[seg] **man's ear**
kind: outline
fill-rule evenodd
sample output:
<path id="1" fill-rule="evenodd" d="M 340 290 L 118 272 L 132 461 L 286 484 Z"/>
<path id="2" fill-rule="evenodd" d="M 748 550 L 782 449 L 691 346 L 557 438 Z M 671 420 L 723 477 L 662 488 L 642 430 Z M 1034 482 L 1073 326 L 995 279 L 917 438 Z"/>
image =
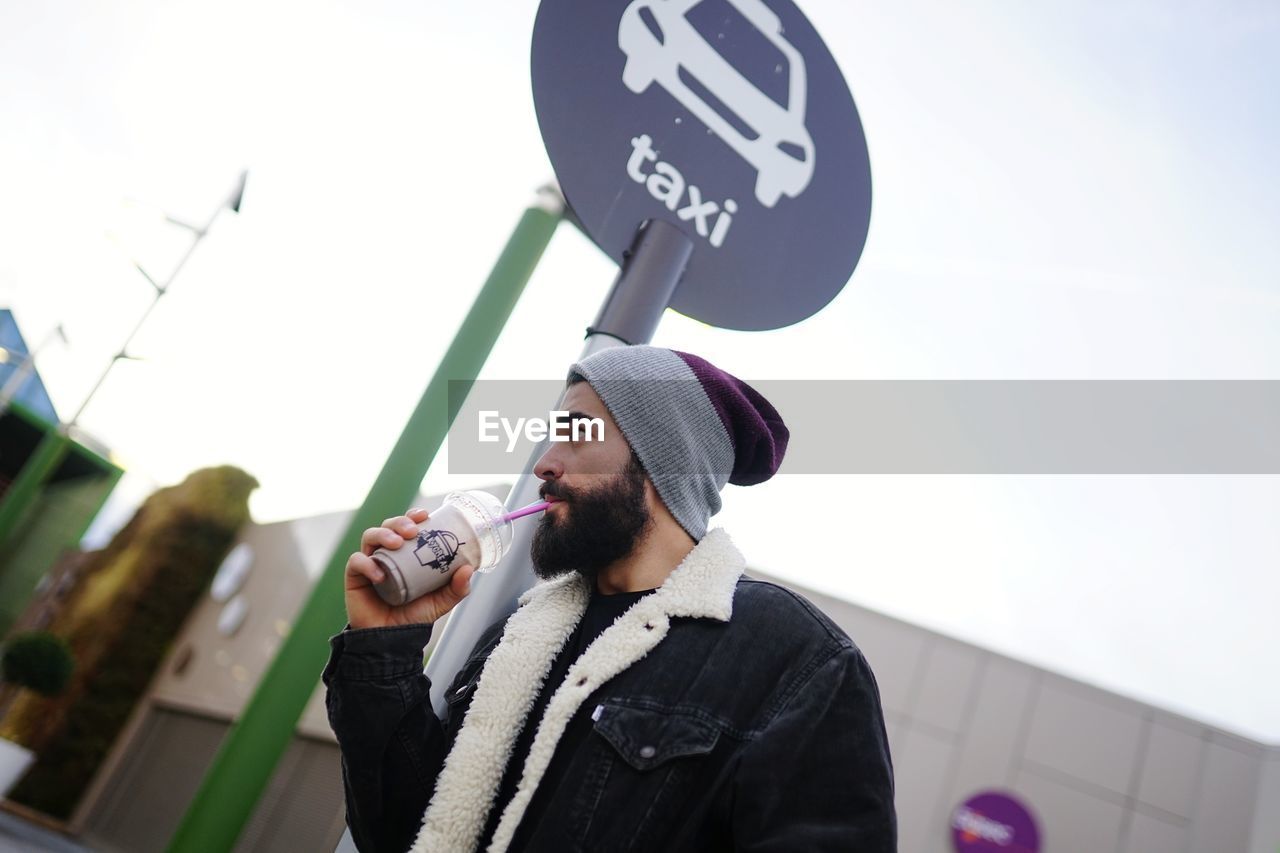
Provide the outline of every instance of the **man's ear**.
<path id="1" fill-rule="evenodd" d="M 651 479 L 647 475 L 644 481 L 644 485 L 646 504 L 651 514 L 657 517 L 665 516 L 671 518 L 674 522 L 674 516 L 671 515 L 665 503 L 657 491 Z"/>

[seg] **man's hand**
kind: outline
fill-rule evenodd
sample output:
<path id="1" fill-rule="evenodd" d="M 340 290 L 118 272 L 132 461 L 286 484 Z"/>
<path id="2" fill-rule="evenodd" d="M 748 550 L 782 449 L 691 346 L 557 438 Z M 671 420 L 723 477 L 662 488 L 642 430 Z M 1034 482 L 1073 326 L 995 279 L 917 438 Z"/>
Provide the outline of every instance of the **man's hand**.
<path id="1" fill-rule="evenodd" d="M 363 628 L 397 626 L 418 623 L 433 623 L 441 618 L 468 594 L 474 567 L 468 564 L 461 565 L 451 576 L 447 585 L 403 605 L 393 607 L 382 600 L 372 585 L 383 580 L 385 573 L 369 556 L 379 547 L 394 551 L 416 538 L 419 526 L 430 516 L 425 509 L 413 509 L 407 515 L 387 519 L 380 527 L 370 528 L 362 534 L 360 551 L 352 554 L 347 563 L 344 576 L 346 609 L 351 628 Z"/>

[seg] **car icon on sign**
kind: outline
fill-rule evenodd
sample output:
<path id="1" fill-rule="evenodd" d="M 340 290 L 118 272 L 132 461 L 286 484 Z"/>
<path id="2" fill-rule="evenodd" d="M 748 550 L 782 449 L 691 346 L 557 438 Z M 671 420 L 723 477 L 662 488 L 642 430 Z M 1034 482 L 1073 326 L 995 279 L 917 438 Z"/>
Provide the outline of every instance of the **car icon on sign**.
<path id="1" fill-rule="evenodd" d="M 691 24 L 685 14 L 704 0 L 633 0 L 622 14 L 617 42 L 627 58 L 623 73 L 624 86 L 639 95 L 655 81 L 712 130 L 757 171 L 755 196 L 763 206 L 772 208 L 784 194 L 794 199 L 808 186 L 814 172 L 815 148 L 805 125 L 806 77 L 802 55 L 781 35 L 781 22 L 761 0 L 726 0 L 786 58 L 790 78 L 785 105 L 761 91 L 712 47 Z"/>

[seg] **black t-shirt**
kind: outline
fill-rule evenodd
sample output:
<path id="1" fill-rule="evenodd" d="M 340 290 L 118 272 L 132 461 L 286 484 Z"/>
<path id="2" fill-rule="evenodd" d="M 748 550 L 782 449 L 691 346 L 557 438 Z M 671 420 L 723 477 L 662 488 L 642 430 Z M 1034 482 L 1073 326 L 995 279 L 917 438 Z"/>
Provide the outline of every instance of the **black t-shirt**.
<path id="1" fill-rule="evenodd" d="M 517 739 L 477 849 L 483 851 L 489 844 L 503 811 L 514 795 L 540 721 L 555 690 L 562 684 L 569 669 L 596 638 L 639 599 L 656 590 L 603 594 L 593 587 L 592 595 L 582 619 L 561 652 L 553 662 L 550 671 Z M 586 700 L 568 723 L 546 772 L 532 798 L 509 848 L 512 852 L 521 850 L 540 821 L 548 803 L 563 780 L 564 768 L 576 750 L 577 745 L 591 733 L 594 704 Z"/>

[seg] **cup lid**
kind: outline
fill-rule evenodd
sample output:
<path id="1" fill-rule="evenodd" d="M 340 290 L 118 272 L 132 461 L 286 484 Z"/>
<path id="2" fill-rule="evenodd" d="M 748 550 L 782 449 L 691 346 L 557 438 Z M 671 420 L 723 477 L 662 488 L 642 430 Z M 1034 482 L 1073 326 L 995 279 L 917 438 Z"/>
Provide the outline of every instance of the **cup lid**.
<path id="1" fill-rule="evenodd" d="M 491 494 L 481 490 L 449 492 L 444 501 L 457 506 L 468 518 L 476 534 L 481 552 L 480 564 L 475 567 L 477 571 L 489 571 L 502 559 L 511 541 L 511 522 L 502 518 L 506 510 L 503 502 Z"/>

